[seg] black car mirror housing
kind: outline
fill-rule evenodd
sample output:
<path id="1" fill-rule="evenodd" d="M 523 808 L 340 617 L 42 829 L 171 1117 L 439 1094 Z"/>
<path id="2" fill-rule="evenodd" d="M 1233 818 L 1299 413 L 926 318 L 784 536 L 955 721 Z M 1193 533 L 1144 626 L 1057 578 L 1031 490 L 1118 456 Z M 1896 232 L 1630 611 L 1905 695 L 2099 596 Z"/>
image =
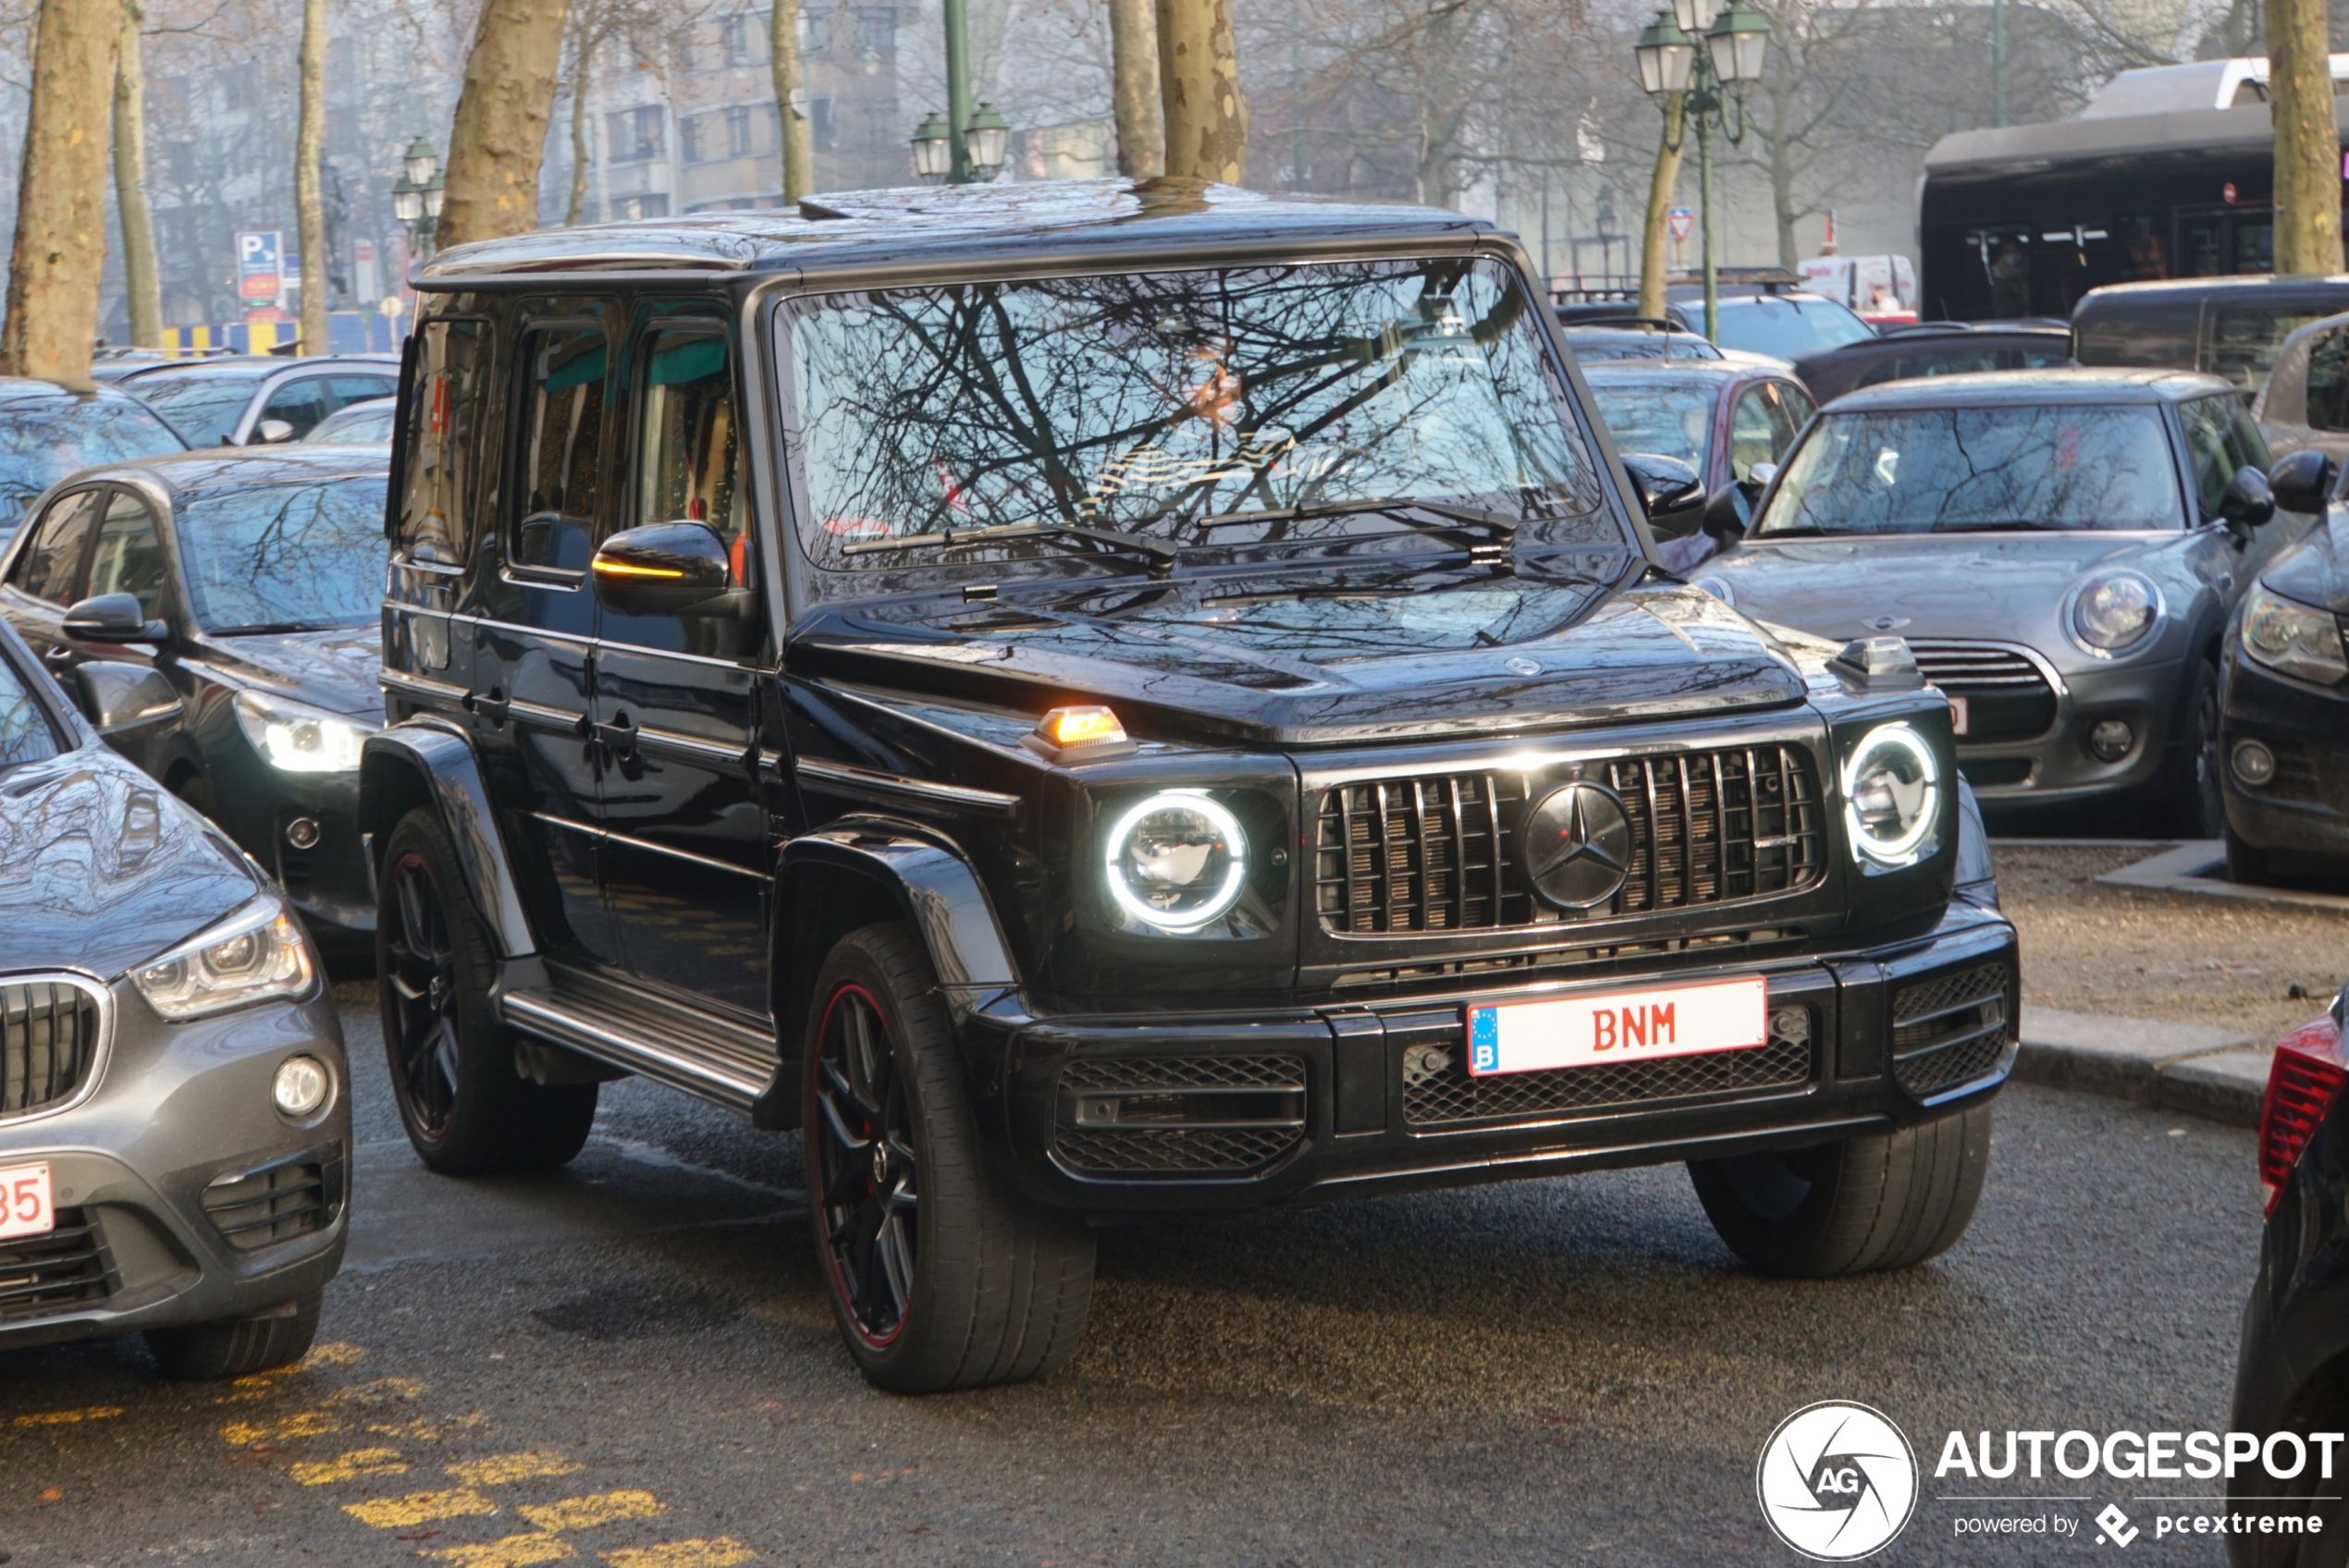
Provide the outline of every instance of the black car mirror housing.
<path id="1" fill-rule="evenodd" d="M 162 621 L 148 619 L 136 596 L 124 592 L 93 595 L 69 606 L 61 624 L 66 636 L 76 641 L 115 643 L 160 643 L 167 637 L 167 629 Z"/>
<path id="2" fill-rule="evenodd" d="M 2297 513 L 2318 514 L 2323 511 L 2338 480 L 2338 469 L 2332 459 L 2316 449 L 2304 449 L 2282 458 L 2269 470 L 2267 479 L 2275 507 Z"/>
<path id="3" fill-rule="evenodd" d="M 2246 537 L 2250 532 L 2270 521 L 2278 507 L 2266 474 L 2247 465 L 2238 470 L 2228 484 L 2219 506 L 2219 516 L 2238 537 Z"/>
<path id="4" fill-rule="evenodd" d="M 92 661 L 79 666 L 74 671 L 82 710 L 102 736 L 109 737 L 126 730 L 179 717 L 185 710 L 182 700 L 163 675 L 152 668 L 109 661 Z"/>
<path id="5" fill-rule="evenodd" d="M 1702 479 L 1695 469 L 1684 461 L 1657 454 L 1627 451 L 1620 457 L 1645 515 L 1653 526 L 1680 511 L 1692 508 L 1703 501 Z"/>
<path id="6" fill-rule="evenodd" d="M 683 520 L 632 528 L 612 535 L 596 551 L 590 569 L 597 601 L 622 615 L 709 617 L 742 613 L 749 607 L 750 591 L 735 587 L 726 542 L 704 521 Z"/>
<path id="7" fill-rule="evenodd" d="M 1751 524 L 1754 504 L 1753 487 L 1750 482 L 1734 482 L 1715 492 L 1706 503 L 1700 524 L 1702 531 L 1725 548 L 1742 540 Z"/>

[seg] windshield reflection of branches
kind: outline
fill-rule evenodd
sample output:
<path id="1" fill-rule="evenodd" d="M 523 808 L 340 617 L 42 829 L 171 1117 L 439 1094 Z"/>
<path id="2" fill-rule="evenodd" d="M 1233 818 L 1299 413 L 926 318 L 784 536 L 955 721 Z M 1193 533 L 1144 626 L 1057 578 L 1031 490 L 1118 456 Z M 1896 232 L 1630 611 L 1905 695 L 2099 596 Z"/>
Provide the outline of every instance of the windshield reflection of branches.
<path id="1" fill-rule="evenodd" d="M 0 661 L 0 771 L 57 754 L 57 738 L 51 723 L 8 664 Z"/>
<path id="2" fill-rule="evenodd" d="M 152 410 L 129 402 L 95 401 L 43 411 L 11 408 L 0 423 L 0 496 L 21 502 L 68 474 L 86 467 L 110 464 L 182 449 L 182 444 Z"/>
<path id="3" fill-rule="evenodd" d="M 807 546 L 820 565 L 852 565 L 842 547 L 862 541 L 1007 523 L 1056 521 L 1163 531 L 1209 514 L 1382 496 L 1539 496 L 1548 511 L 1589 509 L 1587 468 L 1567 430 L 1520 294 L 1499 268 L 1453 262 L 1183 273 L 903 290 L 842 297 L 798 320 L 793 337 L 812 519 Z"/>
<path id="4" fill-rule="evenodd" d="M 270 485 L 199 496 L 182 507 L 178 524 L 190 590 L 200 619 L 210 630 L 250 625 L 360 625 L 376 618 L 381 599 L 385 566 L 383 481 L 371 479 L 316 485 Z"/>
<path id="5" fill-rule="evenodd" d="M 2156 409 L 2050 406 L 1910 410 L 1828 415 L 1792 460 L 1759 532 L 1891 533 L 1955 532 L 2021 525 L 2060 529 L 2143 530 L 2179 527 L 2182 516 L 2169 440 Z"/>

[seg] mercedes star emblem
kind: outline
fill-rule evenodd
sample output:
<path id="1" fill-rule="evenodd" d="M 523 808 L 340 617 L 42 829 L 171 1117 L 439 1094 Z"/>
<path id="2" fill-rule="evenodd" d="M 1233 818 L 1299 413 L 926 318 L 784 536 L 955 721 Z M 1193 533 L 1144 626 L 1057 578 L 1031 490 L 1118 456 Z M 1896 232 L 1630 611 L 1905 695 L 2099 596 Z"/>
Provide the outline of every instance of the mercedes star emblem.
<path id="1" fill-rule="evenodd" d="M 1863 629 L 1880 633 L 1892 632 L 1906 627 L 1912 623 L 1912 618 L 1891 616 L 1888 614 L 1867 619 L 1861 622 Z"/>
<path id="2" fill-rule="evenodd" d="M 1577 780 L 1552 792 L 1529 813 L 1523 836 L 1528 877 L 1544 899 L 1562 909 L 1584 909 L 1605 902 L 1619 889 L 1626 878 L 1632 850 L 1631 826 L 1620 797 L 1603 785 Z"/>
<path id="3" fill-rule="evenodd" d="M 1504 660 L 1504 668 L 1514 674 L 1529 677 L 1542 673 L 1542 665 L 1530 658 L 1517 656 Z"/>

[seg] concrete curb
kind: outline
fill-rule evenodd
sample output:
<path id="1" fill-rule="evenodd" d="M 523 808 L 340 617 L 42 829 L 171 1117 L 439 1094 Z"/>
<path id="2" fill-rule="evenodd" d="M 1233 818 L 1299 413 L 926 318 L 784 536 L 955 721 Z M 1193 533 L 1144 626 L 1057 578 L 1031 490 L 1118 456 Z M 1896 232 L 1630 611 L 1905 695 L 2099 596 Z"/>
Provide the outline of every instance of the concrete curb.
<path id="1" fill-rule="evenodd" d="M 2013 1073 L 2018 1079 L 2168 1109 L 2232 1125 L 2257 1128 L 2271 1054 L 2269 1041 L 2208 1026 L 2075 1013 L 2025 1005 L 2022 1011 L 2021 1043 Z"/>
<path id="2" fill-rule="evenodd" d="M 2349 896 L 2227 882 L 2224 878 L 2225 851 L 2222 840 L 2190 840 L 2154 856 L 2096 877 L 2097 884 L 2229 900 L 2270 907 L 2306 909 L 2349 913 Z"/>

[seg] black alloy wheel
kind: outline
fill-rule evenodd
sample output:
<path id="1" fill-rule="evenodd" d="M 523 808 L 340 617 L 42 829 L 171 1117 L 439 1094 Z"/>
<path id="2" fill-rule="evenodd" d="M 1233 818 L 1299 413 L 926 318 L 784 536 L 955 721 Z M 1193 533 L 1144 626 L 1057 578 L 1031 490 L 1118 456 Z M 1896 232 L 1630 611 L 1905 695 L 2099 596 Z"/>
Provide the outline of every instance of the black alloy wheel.
<path id="1" fill-rule="evenodd" d="M 2196 680 L 2195 692 L 2195 762 L 2193 825 L 2198 838 L 2216 838 L 2221 835 L 2225 823 L 2222 775 L 2223 764 L 2220 687 L 2216 670 L 2205 663 Z"/>
<path id="2" fill-rule="evenodd" d="M 392 1027 L 389 1039 L 398 1089 L 412 1125 L 427 1140 L 444 1137 L 455 1104 L 459 1057 L 455 959 L 448 921 L 422 854 L 411 849 L 391 867 L 392 919 L 387 923 L 384 975 Z"/>
<path id="3" fill-rule="evenodd" d="M 913 1300 L 918 1232 L 920 1161 L 914 1140 L 911 1111 L 880 1006 L 862 985 L 841 985 L 830 997 L 811 1062 L 809 1101 L 817 1114 L 808 1138 L 831 1285 L 849 1328 L 875 1350 L 887 1346 L 903 1331 Z"/>

